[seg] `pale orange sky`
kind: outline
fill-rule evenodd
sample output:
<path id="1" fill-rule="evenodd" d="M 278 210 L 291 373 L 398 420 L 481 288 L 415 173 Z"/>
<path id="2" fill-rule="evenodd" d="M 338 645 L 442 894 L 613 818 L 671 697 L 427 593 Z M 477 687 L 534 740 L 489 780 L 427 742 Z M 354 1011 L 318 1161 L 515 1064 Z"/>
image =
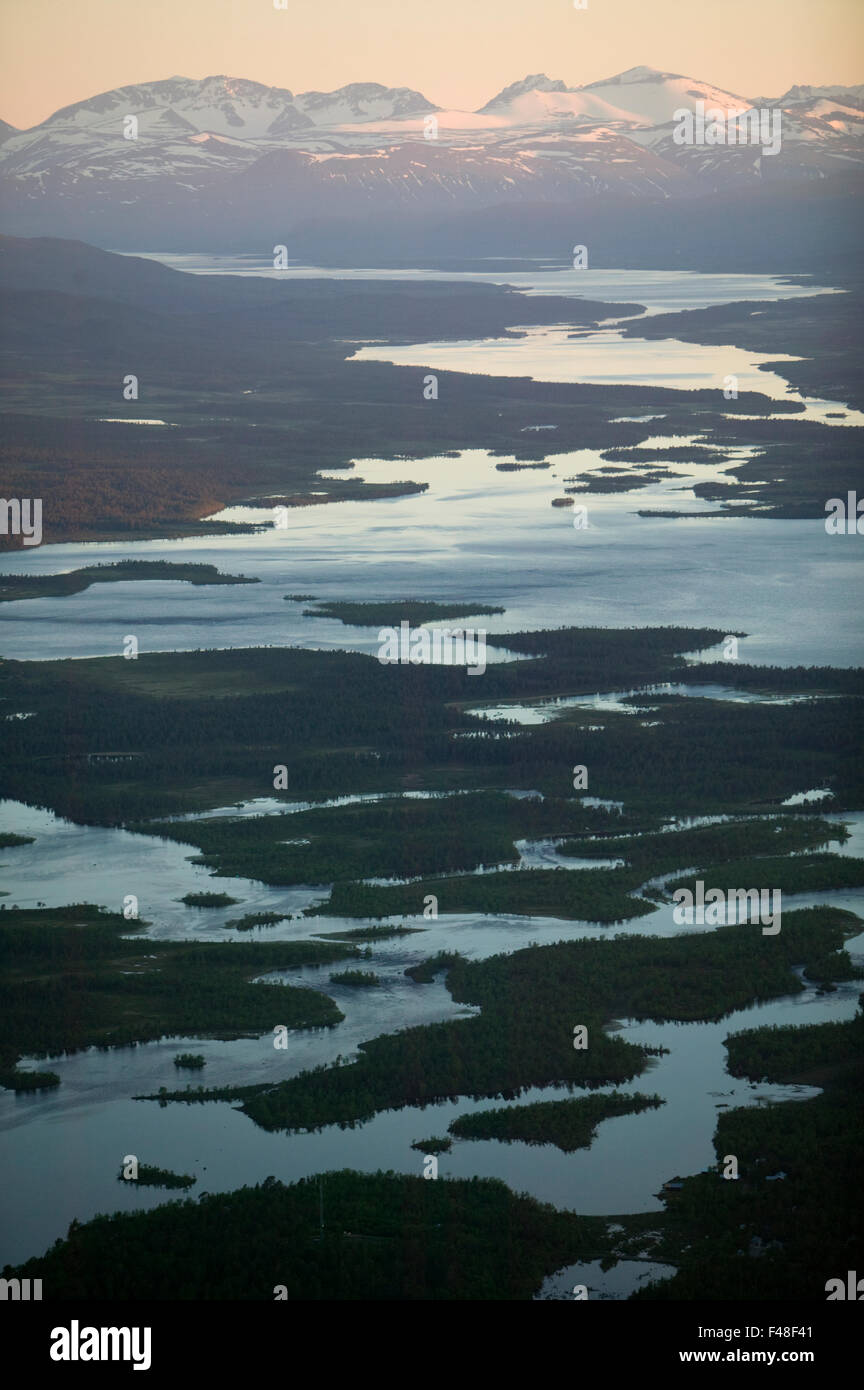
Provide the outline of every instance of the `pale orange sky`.
<path id="1" fill-rule="evenodd" d="M 180 75 L 196 78 L 222 73 L 301 91 L 330 90 L 354 80 L 413 87 L 441 106 L 476 109 L 506 84 L 538 71 L 576 86 L 643 64 L 703 79 L 744 96 L 777 96 L 794 83 L 855 83 L 864 81 L 864 0 L 588 0 L 588 10 L 576 10 L 571 0 L 289 0 L 287 11 L 274 9 L 273 0 L 0 0 L 0 117 L 22 128 L 38 123 L 60 107 L 118 86 Z"/>

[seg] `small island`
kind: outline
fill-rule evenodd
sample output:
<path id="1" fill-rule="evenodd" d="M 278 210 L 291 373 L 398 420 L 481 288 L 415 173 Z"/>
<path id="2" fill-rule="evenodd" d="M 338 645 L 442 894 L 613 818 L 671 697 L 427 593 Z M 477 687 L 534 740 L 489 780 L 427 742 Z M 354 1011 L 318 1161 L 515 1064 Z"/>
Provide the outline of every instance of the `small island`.
<path id="1" fill-rule="evenodd" d="M 205 892 L 189 893 L 178 900 L 188 906 L 199 908 L 214 908 L 231 906 L 236 904 L 240 901 L 225 893 Z"/>
<path id="2" fill-rule="evenodd" d="M 205 1058 L 203 1054 L 182 1053 L 176 1055 L 174 1059 L 175 1066 L 179 1068 L 194 1069 L 202 1069 L 205 1065 Z"/>
<path id="3" fill-rule="evenodd" d="M 241 918 L 230 919 L 224 924 L 226 928 L 231 928 L 241 931 L 249 931 L 257 927 L 266 927 L 275 925 L 282 921 L 290 918 L 288 914 L 269 911 L 247 914 Z"/>
<path id="4" fill-rule="evenodd" d="M 491 1109 L 460 1116 L 449 1125 L 450 1133 L 460 1138 L 497 1140 L 507 1142 L 520 1141 L 529 1144 L 552 1144 L 566 1152 L 590 1147 L 600 1121 L 617 1116 L 636 1113 L 663 1105 L 664 1101 L 659 1095 L 627 1094 L 615 1091 L 576 1099 Z"/>
<path id="5" fill-rule="evenodd" d="M 0 1068 L 0 1086 L 18 1092 L 40 1091 L 50 1089 L 60 1084 L 60 1078 L 56 1073 L 49 1071 L 38 1071 L 28 1072 L 13 1068 Z"/>
<path id="6" fill-rule="evenodd" d="M 497 471 L 508 472 L 514 472 L 528 470 L 542 470 L 550 468 L 551 464 L 547 461 L 535 461 L 533 462 L 502 462 L 495 465 Z"/>
<path id="7" fill-rule="evenodd" d="M 381 984 L 380 977 L 373 972 L 367 972 L 356 970 L 348 970 L 338 973 L 332 973 L 329 978 L 331 983 L 341 984 L 356 987 L 375 987 Z"/>
<path id="8" fill-rule="evenodd" d="M 85 590 L 95 583 L 170 580 L 198 585 L 252 584 L 261 582 L 255 577 L 224 575 L 214 566 L 209 564 L 162 561 L 125 560 L 113 563 L 90 566 L 64 573 L 49 575 L 6 575 L 0 582 L 0 603 L 40 597 L 64 597 Z"/>
<path id="9" fill-rule="evenodd" d="M 445 1137 L 432 1137 L 432 1138 L 417 1141 L 411 1144 L 411 1148 L 425 1154 L 430 1154 L 434 1155 L 444 1152 L 448 1152 L 452 1147 L 452 1139 Z"/>
<path id="10" fill-rule="evenodd" d="M 504 607 L 479 604 L 470 605 L 438 602 L 432 600 L 406 599 L 389 602 L 369 602 L 329 601 L 321 602 L 316 609 L 304 610 L 303 616 L 321 617 L 337 619 L 346 625 L 379 627 L 383 626 L 392 627 L 405 620 L 413 626 L 432 621 L 498 614 L 505 612 Z"/>
<path id="11" fill-rule="evenodd" d="M 372 925 L 371 926 L 349 929 L 341 931 L 316 933 L 316 936 L 323 940 L 354 941 L 381 939 L 418 933 L 426 929 L 415 927 L 411 928 L 403 925 L 396 926 Z"/>
<path id="12" fill-rule="evenodd" d="M 194 1176 L 174 1173 L 169 1170 L 146 1164 L 139 1164 L 136 1178 L 125 1178 L 122 1168 L 118 1174 L 118 1180 L 125 1182 L 133 1182 L 140 1186 L 146 1186 L 173 1189 L 186 1189 L 195 1184 L 197 1180 Z"/>

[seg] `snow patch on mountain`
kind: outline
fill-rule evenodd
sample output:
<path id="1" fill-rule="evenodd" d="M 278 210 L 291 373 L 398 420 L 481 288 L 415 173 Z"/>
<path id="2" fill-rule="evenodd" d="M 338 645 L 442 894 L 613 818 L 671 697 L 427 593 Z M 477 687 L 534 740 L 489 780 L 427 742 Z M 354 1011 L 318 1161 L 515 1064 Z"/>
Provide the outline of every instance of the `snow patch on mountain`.
<path id="1" fill-rule="evenodd" d="M 480 109 L 481 113 L 494 113 L 508 110 L 512 103 L 527 95 L 535 93 L 566 93 L 570 90 L 561 79 L 551 80 L 544 74 L 535 74 L 512 84 L 505 88 Z"/>
<path id="2" fill-rule="evenodd" d="M 679 109 L 695 110 L 699 103 L 728 110 L 743 111 L 751 105 L 748 99 L 688 77 L 640 65 L 613 77 L 570 89 L 561 81 L 551 81 L 544 75 L 530 76 L 506 88 L 482 108 L 481 112 L 504 116 L 512 125 L 523 125 L 570 120 L 614 122 L 629 128 L 652 127 L 669 122 Z"/>
<path id="3" fill-rule="evenodd" d="M 864 84 L 849 86 L 832 85 L 824 86 L 813 86 L 803 85 L 791 87 L 784 95 L 771 102 L 762 101 L 754 104 L 777 105 L 786 108 L 801 106 L 809 108 L 823 99 L 857 108 L 864 107 Z"/>
<path id="4" fill-rule="evenodd" d="M 409 88 L 388 88 L 376 83 L 353 83 L 345 86 L 331 93 L 307 92 L 295 98 L 295 106 L 317 126 L 343 125 L 371 121 L 386 121 L 419 114 L 434 112 L 438 109 L 420 93 Z"/>

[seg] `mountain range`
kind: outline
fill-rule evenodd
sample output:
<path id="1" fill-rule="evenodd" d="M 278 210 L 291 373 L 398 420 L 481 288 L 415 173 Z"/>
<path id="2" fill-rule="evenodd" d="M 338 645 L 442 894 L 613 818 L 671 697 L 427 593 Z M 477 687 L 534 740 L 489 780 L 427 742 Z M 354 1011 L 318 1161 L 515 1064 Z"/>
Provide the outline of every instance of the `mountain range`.
<path id="1" fill-rule="evenodd" d="M 610 199 L 625 206 L 723 193 L 763 195 L 766 186 L 802 186 L 809 197 L 823 185 L 835 192 L 859 191 L 864 170 L 864 86 L 794 86 L 779 97 L 750 99 L 692 78 L 647 67 L 639 67 L 577 88 L 536 73 L 506 87 L 477 111 L 442 110 L 416 90 L 354 83 L 329 93 L 301 93 L 233 77 L 173 78 L 116 89 L 63 108 L 26 132 L 0 122 L 0 201 L 3 231 L 19 235 L 69 236 L 119 248 L 198 249 L 287 243 L 298 229 L 343 227 L 413 226 L 496 208 L 566 206 L 585 207 Z M 764 157 L 759 146 L 683 146 L 674 141 L 674 114 L 700 105 L 738 114 L 761 106 L 782 109 L 782 146 L 776 157 Z"/>

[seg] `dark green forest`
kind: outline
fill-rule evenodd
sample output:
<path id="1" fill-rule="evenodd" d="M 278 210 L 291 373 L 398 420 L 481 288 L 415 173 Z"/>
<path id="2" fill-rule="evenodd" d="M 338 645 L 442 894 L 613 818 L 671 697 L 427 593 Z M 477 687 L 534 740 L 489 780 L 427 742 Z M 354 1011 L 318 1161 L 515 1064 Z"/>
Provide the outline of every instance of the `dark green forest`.
<path id="1" fill-rule="evenodd" d="M 289 1300 L 458 1300 L 529 1299 L 548 1273 L 590 1251 L 609 1252 L 605 1219 L 563 1213 L 512 1192 L 495 1180 L 433 1181 L 387 1173 L 363 1175 L 347 1171 L 323 1175 L 325 1233 L 319 1230 L 319 1181 L 315 1177 L 287 1187 L 271 1178 L 256 1187 L 163 1205 L 149 1212 L 104 1216 L 83 1224 L 75 1223 L 47 1254 L 20 1267 L 22 1277 L 42 1277 L 53 1299 L 273 1300 L 283 1287 Z"/>
<path id="2" fill-rule="evenodd" d="M 357 954 L 357 948 L 347 943 L 312 941 L 265 943 L 160 942 L 143 935 L 129 939 L 130 929 L 145 927 L 89 904 L 37 910 L 7 909 L 0 913 L 0 1055 L 2 1084 L 19 1054 L 57 1055 L 90 1046 L 127 1046 L 167 1036 L 235 1036 L 266 1033 L 281 1024 L 288 1028 L 331 1027 L 344 1017 L 333 1001 L 320 991 L 279 984 L 251 983 L 254 977 L 268 970 L 293 969 L 302 964 L 329 964 Z"/>
<path id="3" fill-rule="evenodd" d="M 489 666 L 479 681 L 456 667 L 383 666 L 373 657 L 347 652 L 276 649 L 217 651 L 62 662 L 0 662 L 0 699 L 6 712 L 33 711 L 32 719 L 0 721 L 3 749 L 0 792 L 85 822 L 124 825 L 229 804 L 242 796 L 273 795 L 276 768 L 285 766 L 285 796 L 305 799 L 372 791 L 486 789 L 516 786 L 572 800 L 574 765 L 589 768 L 589 794 L 625 802 L 629 814 L 700 814 L 777 809 L 778 803 L 804 786 L 828 787 L 834 811 L 862 806 L 862 673 L 832 670 L 760 672 L 764 688 L 834 696 L 778 705 L 650 695 L 651 716 L 604 714 L 602 729 L 587 729 L 597 716 L 578 708 L 547 724 L 528 726 L 484 721 L 467 713 L 482 698 L 484 703 L 624 689 L 665 680 L 698 680 L 678 654 L 718 643 L 722 632 L 668 628 L 615 631 L 573 629 L 501 635 L 497 642 L 522 654 L 524 659 Z M 728 662 L 725 683 L 748 681 L 748 669 Z M 121 764 L 93 757 L 100 752 L 136 754 Z M 717 775 L 716 755 L 723 748 L 722 776 Z"/>
<path id="4" fill-rule="evenodd" d="M 629 1094 L 611 1092 L 570 1100 L 538 1103 L 479 1111 L 457 1117 L 448 1128 L 456 1138 L 510 1142 L 519 1141 L 531 1144 L 552 1144 L 566 1152 L 589 1147 L 595 1136 L 597 1126 L 602 1120 L 661 1106 L 665 1102 L 659 1097 L 636 1092 Z"/>
<path id="5" fill-rule="evenodd" d="M 827 908 L 811 908 L 785 914 L 781 935 L 765 939 L 758 925 L 728 926 L 701 935 L 685 934 L 668 939 L 622 935 L 609 940 L 576 939 L 470 963 L 458 955 L 433 958 L 427 971 L 411 969 L 412 978 L 423 983 L 444 968 L 448 990 L 456 1002 L 478 1006 L 479 1016 L 413 1028 L 360 1043 L 358 1061 L 313 1069 L 277 1084 L 164 1092 L 149 1098 L 197 1104 L 214 1099 L 241 1101 L 243 1111 L 264 1128 L 291 1131 L 360 1122 L 380 1110 L 421 1105 L 459 1096 L 515 1098 L 527 1086 L 568 1084 L 589 1087 L 628 1082 L 645 1070 L 649 1052 L 605 1031 L 604 1025 L 620 1015 L 641 1020 L 714 1020 L 757 1001 L 801 992 L 805 987 L 792 967 L 818 961 L 822 979 L 846 979 L 853 972 L 843 942 L 860 929 L 854 914 Z M 588 1047 L 574 1048 L 575 1025 L 587 1027 Z"/>

